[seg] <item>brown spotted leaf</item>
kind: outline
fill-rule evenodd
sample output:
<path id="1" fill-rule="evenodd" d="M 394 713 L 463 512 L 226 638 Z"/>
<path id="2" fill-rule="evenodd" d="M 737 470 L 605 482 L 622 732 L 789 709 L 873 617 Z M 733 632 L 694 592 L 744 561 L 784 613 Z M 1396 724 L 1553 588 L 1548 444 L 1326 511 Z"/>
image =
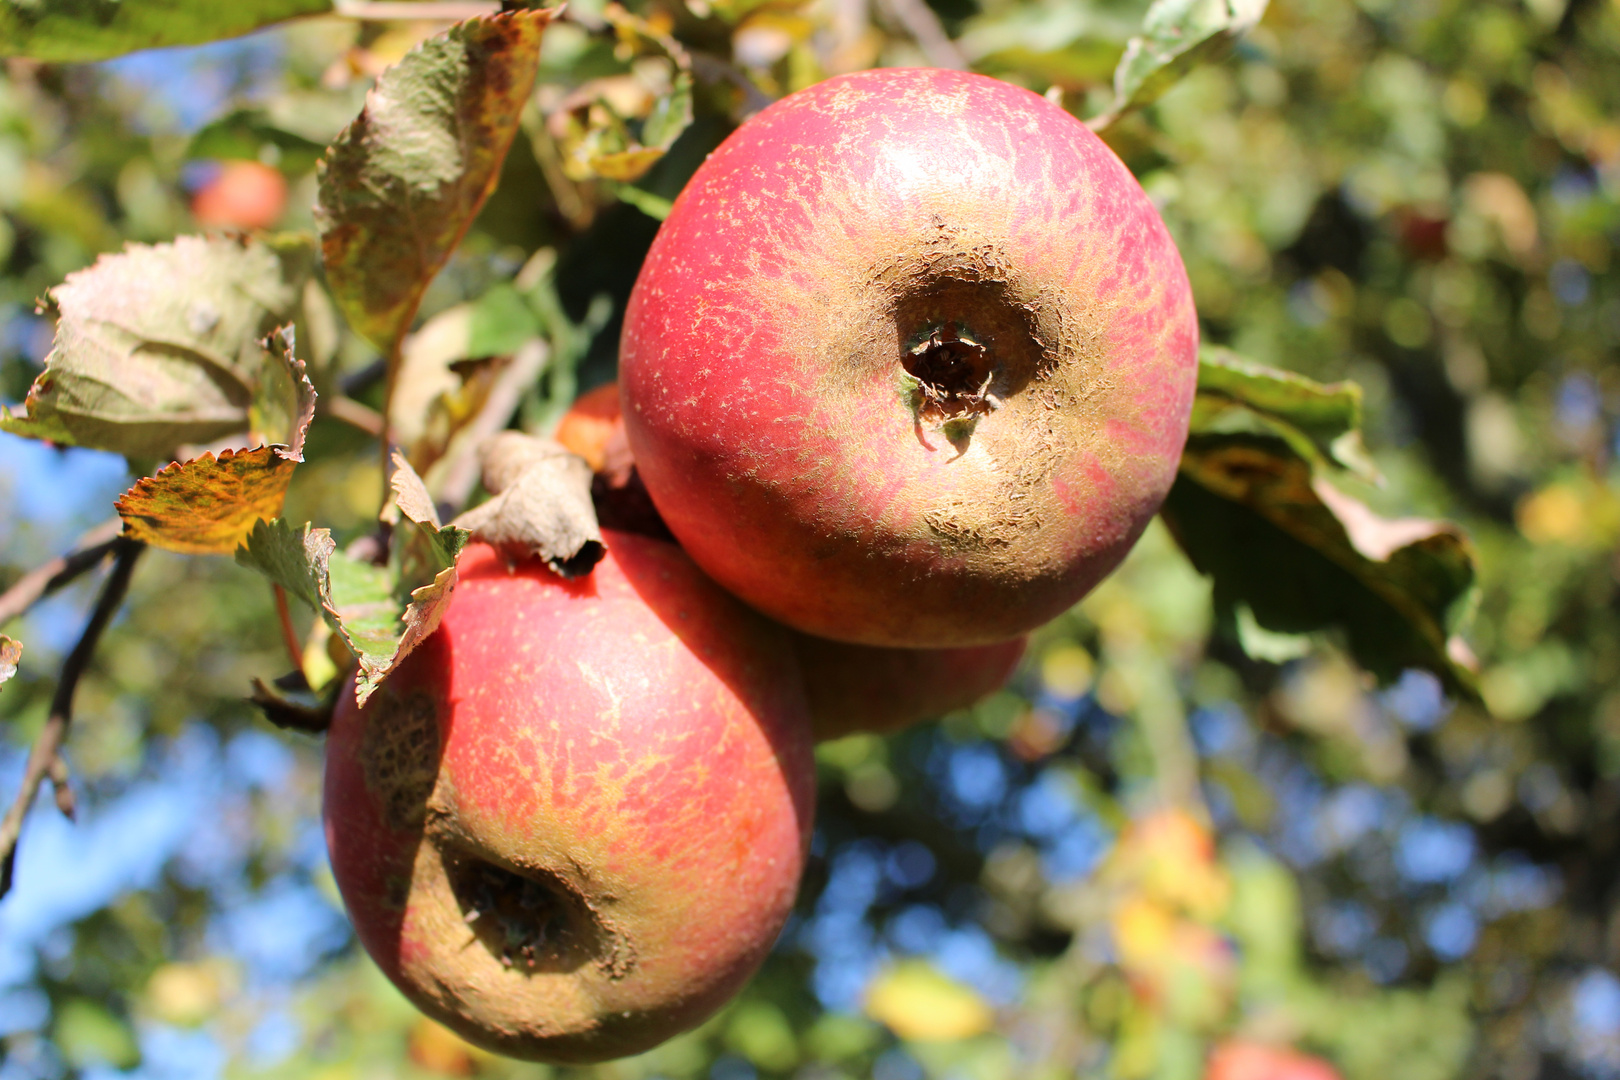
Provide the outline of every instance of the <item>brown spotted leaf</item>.
<path id="1" fill-rule="evenodd" d="M 133 245 L 71 275 L 48 295 L 58 314 L 55 343 L 27 397 L 24 416 L 0 412 L 0 429 L 26 436 L 109 451 L 137 458 L 168 459 L 181 444 L 206 444 L 248 429 L 253 403 L 266 375 L 264 337 L 293 318 L 313 267 L 313 249 L 299 241 L 182 237 L 161 246 Z"/>
<path id="2" fill-rule="evenodd" d="M 291 325 L 278 329 L 266 339 L 260 394 L 253 409 L 255 429 L 273 434 L 283 441 L 249 450 L 226 450 L 171 464 L 153 476 L 139 480 L 114 505 L 125 524 L 125 534 L 161 548 L 188 554 L 230 554 L 244 541 L 257 521 L 275 519 L 280 513 L 295 465 L 301 461 L 305 437 L 314 412 L 316 394 L 304 371 L 304 364 L 293 356 L 294 340 Z"/>
<path id="3" fill-rule="evenodd" d="M 14 677 L 17 671 L 23 647 L 21 643 L 4 635 L 0 635 L 0 685 Z"/>
<path id="4" fill-rule="evenodd" d="M 114 504 L 125 524 L 125 534 L 163 549 L 190 554 L 228 554 L 234 551 L 258 522 L 279 516 L 295 465 L 282 448 L 262 446 L 255 449 L 209 453 L 182 463 L 172 463 L 151 477 L 140 479 Z"/>
<path id="5" fill-rule="evenodd" d="M 494 497 L 457 517 L 455 524 L 470 531 L 474 538 L 496 547 L 512 562 L 538 556 L 566 579 L 590 572 L 605 552 L 591 496 L 592 473 L 588 462 L 554 442 L 509 431 L 493 437 L 483 451 L 483 482 Z"/>
<path id="6" fill-rule="evenodd" d="M 334 141 L 321 165 L 316 216 L 329 283 L 352 326 L 391 355 L 413 319 L 423 292 L 454 249 L 496 183 L 536 76 L 540 37 L 553 13 L 528 9 L 471 19 L 422 44 L 380 77 L 359 117 Z"/>
<path id="7" fill-rule="evenodd" d="M 1194 435 L 1183 454 L 1179 476 L 1162 511 L 1171 530 L 1196 567 L 1213 578 L 1217 608 L 1226 619 L 1245 604 L 1263 629 L 1283 633 L 1302 633 L 1332 628 L 1342 631 L 1357 662 L 1383 679 L 1395 678 L 1404 668 L 1421 668 L 1436 674 L 1454 692 L 1473 694 L 1473 674 L 1458 660 L 1467 653 L 1454 632 L 1467 613 L 1476 574 L 1472 543 L 1451 523 L 1418 519 L 1386 519 L 1316 475 L 1311 462 L 1281 438 L 1246 435 Z"/>

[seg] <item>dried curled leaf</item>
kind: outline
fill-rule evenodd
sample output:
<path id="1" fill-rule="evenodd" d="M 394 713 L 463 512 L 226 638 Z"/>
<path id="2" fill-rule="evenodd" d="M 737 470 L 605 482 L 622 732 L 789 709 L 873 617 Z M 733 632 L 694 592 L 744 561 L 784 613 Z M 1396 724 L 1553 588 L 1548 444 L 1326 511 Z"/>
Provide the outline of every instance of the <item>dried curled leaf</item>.
<path id="1" fill-rule="evenodd" d="M 305 437 L 315 412 L 317 395 L 308 375 L 305 362 L 297 357 L 294 327 L 290 323 L 272 332 L 264 339 L 265 360 L 259 385 L 250 409 L 251 432 L 266 443 L 285 448 L 281 456 L 295 462 L 301 462 Z"/>
<path id="2" fill-rule="evenodd" d="M 293 319 L 313 266 L 313 250 L 302 242 L 183 237 L 162 246 L 132 245 L 67 278 L 49 297 L 59 314 L 54 345 L 26 398 L 26 415 L 0 414 L 0 428 L 15 434 L 109 451 L 131 457 L 169 459 L 180 445 L 209 443 L 249 428 L 254 405 L 269 378 L 279 378 L 276 364 L 268 360 L 263 338 Z"/>
<path id="3" fill-rule="evenodd" d="M 1144 17 L 1143 32 L 1129 41 L 1115 72 L 1114 86 L 1115 98 L 1108 111 L 1088 122 L 1094 130 L 1103 131 L 1127 113 L 1150 103 L 1197 65 L 1222 58 L 1236 40 L 1257 24 L 1266 11 L 1267 0 L 1155 0 Z"/>
<path id="4" fill-rule="evenodd" d="M 588 573 L 605 553 L 591 495 L 592 472 L 587 462 L 551 440 L 539 439 L 516 432 L 504 432 L 489 441 L 483 452 L 483 482 L 494 497 L 457 518 L 455 524 L 470 531 L 474 538 L 499 548 L 511 561 L 538 556 L 566 579 Z"/>
<path id="5" fill-rule="evenodd" d="M 1330 486 L 1283 439 L 1238 435 L 1193 436 L 1183 456 L 1179 477 L 1162 512 L 1171 530 L 1196 567 L 1214 578 L 1216 607 L 1229 619 L 1245 604 L 1263 629 L 1283 633 L 1302 633 L 1333 627 L 1343 630 L 1355 660 L 1382 679 L 1391 680 L 1407 667 L 1423 668 L 1437 675 L 1451 691 L 1473 695 L 1473 674 L 1456 659 L 1467 652 L 1453 635 L 1466 612 L 1476 576 L 1473 546 L 1455 525 L 1436 521 L 1382 518 L 1357 500 Z"/>
<path id="6" fill-rule="evenodd" d="M 86 3 L 73 0 L 8 0 L 0 5 L 0 55 L 30 57 L 55 63 L 99 60 L 149 48 L 196 44 L 241 35 L 275 22 L 332 10 L 332 0 L 233 0 L 229 4 L 191 0 L 121 0 L 115 3 Z"/>
<path id="7" fill-rule="evenodd" d="M 23 648 L 22 643 L 4 635 L 0 635 L 0 685 L 14 677 L 17 672 Z"/>
<path id="8" fill-rule="evenodd" d="M 470 19 L 420 45 L 380 77 L 359 117 L 334 141 L 321 165 L 316 217 L 329 284 L 352 325 L 386 352 L 392 353 L 413 319 L 422 294 L 454 248 L 495 185 L 534 82 L 541 35 L 553 12 L 526 10 Z"/>

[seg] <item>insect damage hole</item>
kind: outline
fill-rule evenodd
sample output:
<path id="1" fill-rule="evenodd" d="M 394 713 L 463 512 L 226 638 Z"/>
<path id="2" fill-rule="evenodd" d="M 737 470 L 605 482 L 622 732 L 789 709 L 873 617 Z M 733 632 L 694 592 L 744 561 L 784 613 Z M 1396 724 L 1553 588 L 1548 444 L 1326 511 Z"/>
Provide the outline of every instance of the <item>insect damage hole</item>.
<path id="1" fill-rule="evenodd" d="M 464 919 L 476 939 L 505 967 L 526 973 L 572 971 L 596 956 L 610 936 L 582 900 L 558 878 L 543 871 L 519 873 L 477 857 L 446 855 L 448 878 Z"/>
<path id="2" fill-rule="evenodd" d="M 925 422 L 936 423 L 985 415 L 999 407 L 1002 402 L 989 390 L 995 375 L 995 364 L 988 347 L 963 334 L 955 322 L 948 322 L 942 327 L 933 329 L 924 340 L 903 354 L 902 366 L 917 382 L 920 396 L 919 417 Z"/>

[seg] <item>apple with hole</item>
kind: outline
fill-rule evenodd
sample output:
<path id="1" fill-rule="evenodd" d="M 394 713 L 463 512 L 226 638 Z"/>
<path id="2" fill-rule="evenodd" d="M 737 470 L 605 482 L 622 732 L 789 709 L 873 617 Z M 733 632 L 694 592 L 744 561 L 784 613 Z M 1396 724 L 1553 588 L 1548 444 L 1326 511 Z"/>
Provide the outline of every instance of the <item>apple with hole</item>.
<path id="1" fill-rule="evenodd" d="M 649 493 L 681 546 L 719 583 L 770 617 L 817 636 L 880 646 L 956 646 L 1009 640 L 1070 607 L 1122 559 L 1169 491 L 1185 439 L 1196 380 L 1198 327 L 1184 265 L 1154 206 L 1119 159 L 1078 120 L 1036 94 L 980 75 L 932 69 L 884 69 L 833 78 L 776 102 L 743 125 L 699 168 L 658 233 L 628 302 L 620 356 L 620 385 L 629 443 Z"/>
<path id="2" fill-rule="evenodd" d="M 329 735 L 324 817 L 334 873 L 362 943 L 385 972 L 422 1010 L 476 1044 L 505 1055 L 557 1063 L 593 1062 L 637 1053 L 699 1023 L 730 998 L 763 960 L 791 909 L 808 848 L 815 780 L 810 727 L 801 677 L 787 634 L 719 590 L 674 545 L 634 535 L 607 532 L 608 555 L 589 575 L 567 582 L 533 559 L 511 567 L 488 546 L 471 544 L 460 560 L 458 585 L 440 625 L 359 708 L 351 692 L 337 709 Z"/>

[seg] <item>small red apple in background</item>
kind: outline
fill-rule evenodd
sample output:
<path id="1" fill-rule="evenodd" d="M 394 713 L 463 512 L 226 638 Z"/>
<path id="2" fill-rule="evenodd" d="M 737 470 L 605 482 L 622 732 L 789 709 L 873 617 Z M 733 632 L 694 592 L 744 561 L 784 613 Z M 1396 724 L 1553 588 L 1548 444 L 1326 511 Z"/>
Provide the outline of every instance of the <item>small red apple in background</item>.
<path id="1" fill-rule="evenodd" d="M 1022 656 L 1027 640 L 1024 636 L 988 645 L 934 650 L 853 645 L 790 631 L 804 676 L 816 741 L 838 738 L 860 731 L 887 733 L 970 706 L 1004 685 Z M 582 395 L 559 422 L 554 438 L 566 448 L 587 460 L 598 473 L 623 474 L 624 484 L 636 484 L 625 438 L 617 384 L 609 384 Z M 598 486 L 599 510 L 604 493 Z"/>
<path id="2" fill-rule="evenodd" d="M 735 993 L 763 959 L 791 909 L 807 850 L 814 789 L 812 743 L 801 678 L 786 634 L 722 593 L 672 544 L 609 532 L 607 557 L 586 577 L 567 583 L 533 560 L 510 571 L 491 548 L 473 544 L 462 557 L 455 595 L 441 625 L 358 710 L 350 694 L 339 706 L 329 735 L 324 814 L 333 870 L 361 940 L 381 968 L 423 1011 L 478 1045 L 509 1056 L 564 1063 L 598 1061 L 640 1052 L 702 1021 Z"/>
<path id="3" fill-rule="evenodd" d="M 553 437 L 558 443 L 586 460 L 594 472 L 601 473 L 607 468 L 612 449 L 624 444 L 623 427 L 617 383 L 609 383 L 586 392 L 574 401 L 559 423 Z"/>
<path id="4" fill-rule="evenodd" d="M 1320 1058 L 1300 1053 L 1291 1049 L 1264 1043 L 1234 1040 L 1218 1044 L 1209 1058 L 1203 1080 L 1343 1080 L 1330 1063 Z"/>
<path id="5" fill-rule="evenodd" d="M 286 178 L 279 170 L 252 160 L 232 160 L 221 163 L 219 170 L 193 195 L 191 207 L 194 216 L 202 226 L 248 231 L 271 228 L 281 217 L 287 204 L 288 186 Z"/>
<path id="6" fill-rule="evenodd" d="M 884 734 L 970 706 L 1002 687 L 1016 668 L 1028 642 L 1025 637 L 989 645 L 942 649 L 911 649 L 853 645 L 796 633 L 793 640 L 804 672 L 816 741 L 830 740 L 861 731 Z"/>
<path id="7" fill-rule="evenodd" d="M 627 305 L 619 373 L 630 445 L 648 491 L 674 536 L 708 574 L 757 609 L 803 632 L 871 645 L 941 647 L 1004 641 L 1042 624 L 1074 603 L 1122 559 L 1169 491 L 1185 438 L 1196 379 L 1197 322 L 1181 258 L 1151 202 L 1114 154 L 1078 120 L 1035 94 L 989 78 L 955 71 L 883 69 L 836 77 L 776 102 L 743 125 L 697 171 L 659 231 Z"/>

